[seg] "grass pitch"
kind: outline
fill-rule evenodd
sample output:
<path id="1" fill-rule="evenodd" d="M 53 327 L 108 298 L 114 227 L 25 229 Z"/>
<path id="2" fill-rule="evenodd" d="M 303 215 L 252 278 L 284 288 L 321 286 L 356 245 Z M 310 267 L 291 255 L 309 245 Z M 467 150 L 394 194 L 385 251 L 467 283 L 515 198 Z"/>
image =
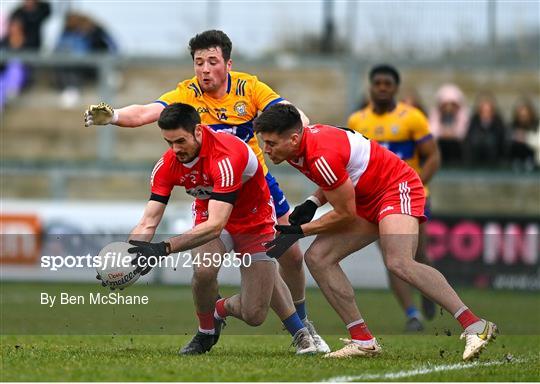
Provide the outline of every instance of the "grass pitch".
<path id="1" fill-rule="evenodd" d="M 231 318 L 219 342 L 210 353 L 202 356 L 181 357 L 176 354 L 179 348 L 189 340 L 196 326 L 189 287 L 135 286 L 124 292 L 131 294 L 147 294 L 151 298 L 149 306 L 67 306 L 47 309 L 38 304 L 40 292 L 82 292 L 95 290 L 96 286 L 84 285 L 2 283 L 2 323 L 0 380 L 5 381 L 388 381 L 536 381 L 540 379 L 540 297 L 535 293 L 479 291 L 465 290 L 460 292 L 465 301 L 478 313 L 497 322 L 502 332 L 495 343 L 491 344 L 478 361 L 471 363 L 462 363 L 463 341 L 459 340 L 459 325 L 446 313 L 427 323 L 425 332 L 413 335 L 401 335 L 404 319 L 391 294 L 383 291 L 358 291 L 357 299 L 364 316 L 383 346 L 384 354 L 374 359 L 325 360 L 319 356 L 295 356 L 288 336 L 282 330 L 278 319 L 272 314 L 262 327 L 250 328 Z M 310 316 L 333 349 L 340 347 L 339 337 L 346 337 L 343 326 L 318 290 L 308 290 L 308 309 Z M 236 292 L 235 288 L 226 288 L 221 291 L 226 295 Z"/>

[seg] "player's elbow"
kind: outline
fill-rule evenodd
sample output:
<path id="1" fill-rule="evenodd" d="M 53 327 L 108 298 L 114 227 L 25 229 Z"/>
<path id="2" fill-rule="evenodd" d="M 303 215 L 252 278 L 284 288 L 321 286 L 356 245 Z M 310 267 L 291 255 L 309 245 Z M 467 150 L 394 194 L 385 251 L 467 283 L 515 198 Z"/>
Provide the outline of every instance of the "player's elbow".
<path id="1" fill-rule="evenodd" d="M 355 221 L 356 217 L 356 212 L 349 210 L 344 210 L 340 211 L 336 211 L 337 216 L 337 220 L 340 224 L 344 225 L 348 225 L 353 223 Z"/>
<path id="2" fill-rule="evenodd" d="M 215 221 L 211 221 L 213 222 L 208 222 L 207 225 L 209 226 L 208 230 L 211 237 L 214 238 L 218 238 L 221 234 L 225 227 L 226 223 L 227 222 Z"/>
<path id="3" fill-rule="evenodd" d="M 143 220 L 140 222 L 138 226 L 144 233 L 155 232 L 158 226 L 158 222 L 154 221 L 156 220 L 146 219 L 148 220 Z"/>

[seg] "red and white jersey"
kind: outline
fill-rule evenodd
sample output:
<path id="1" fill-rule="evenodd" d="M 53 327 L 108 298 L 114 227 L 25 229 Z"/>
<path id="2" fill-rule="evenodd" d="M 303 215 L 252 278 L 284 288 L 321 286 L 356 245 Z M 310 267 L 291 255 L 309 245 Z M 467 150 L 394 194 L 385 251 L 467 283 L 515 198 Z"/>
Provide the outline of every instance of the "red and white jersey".
<path id="1" fill-rule="evenodd" d="M 324 190 L 334 190 L 350 178 L 355 188 L 357 206 L 379 196 L 410 172 L 411 168 L 394 154 L 376 143 L 353 131 L 325 125 L 315 125 L 304 128 L 299 157 L 288 162 L 299 170 L 320 187 Z"/>
<path id="2" fill-rule="evenodd" d="M 208 201 L 212 193 L 225 193 L 238 192 L 228 224 L 234 227 L 251 228 L 267 224 L 274 225 L 273 208 L 268 187 L 261 166 L 255 154 L 248 145 L 238 138 L 232 135 L 213 131 L 208 126 L 203 126 L 202 144 L 199 156 L 189 163 L 180 163 L 172 149 L 165 152 L 162 157 L 156 164 L 151 175 L 151 193 L 168 199 L 174 186 L 184 186 L 187 193 L 195 197 L 199 207 L 207 207 Z"/>

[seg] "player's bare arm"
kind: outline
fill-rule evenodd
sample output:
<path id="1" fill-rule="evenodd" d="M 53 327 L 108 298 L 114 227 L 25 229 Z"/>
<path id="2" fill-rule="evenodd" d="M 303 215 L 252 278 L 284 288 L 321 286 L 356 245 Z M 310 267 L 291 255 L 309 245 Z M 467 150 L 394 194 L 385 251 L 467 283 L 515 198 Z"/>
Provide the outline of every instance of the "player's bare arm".
<path id="1" fill-rule="evenodd" d="M 119 109 L 113 109 L 110 105 L 103 103 L 89 106 L 84 115 L 85 121 L 85 126 L 114 124 L 118 126 L 131 128 L 138 127 L 157 121 L 164 107 L 161 103 L 152 103 L 144 105 L 140 105 L 136 104 L 127 106 Z"/>
<path id="2" fill-rule="evenodd" d="M 152 239 L 165 211 L 166 205 L 158 201 L 150 200 L 147 204 L 144 211 L 143 215 L 139 222 L 136 226 L 132 231 L 130 235 L 129 240 L 134 240 L 149 241 Z"/>
<path id="3" fill-rule="evenodd" d="M 324 198 L 332 205 L 333 209 L 316 220 L 302 225 L 301 227 L 303 232 L 306 236 L 313 235 L 329 231 L 351 223 L 355 220 L 356 216 L 355 195 L 354 187 L 352 182 L 349 177 L 342 185 L 330 191 L 324 191 Z"/>
<path id="4" fill-rule="evenodd" d="M 219 237 L 226 224 L 233 209 L 233 204 L 212 199 L 208 203 L 208 220 L 195 226 L 190 230 L 179 236 L 169 239 L 171 252 L 180 252 L 191 249 L 206 243 L 214 239 Z"/>
<path id="5" fill-rule="evenodd" d="M 421 172 L 419 174 L 421 180 L 424 185 L 428 183 L 440 167 L 441 163 L 441 158 L 439 149 L 434 138 L 432 137 L 429 139 L 425 140 L 417 146 L 419 155 L 424 162 L 422 166 Z"/>

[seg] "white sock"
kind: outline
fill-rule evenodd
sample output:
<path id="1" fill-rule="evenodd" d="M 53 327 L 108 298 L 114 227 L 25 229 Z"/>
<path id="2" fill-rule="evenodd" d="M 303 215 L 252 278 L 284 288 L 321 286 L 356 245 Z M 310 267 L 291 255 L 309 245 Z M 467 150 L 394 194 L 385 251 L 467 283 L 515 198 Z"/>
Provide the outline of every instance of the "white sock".
<path id="1" fill-rule="evenodd" d="M 352 339 L 352 342 L 359 345 L 363 347 L 370 347 L 374 345 L 375 339 L 376 338 L 373 338 L 369 340 L 360 340 Z"/>
<path id="2" fill-rule="evenodd" d="M 465 332 L 469 334 L 475 334 L 482 333 L 484 330 L 486 324 L 486 320 L 482 319 L 470 325 L 466 328 L 465 327 Z"/>
<path id="3" fill-rule="evenodd" d="M 218 315 L 217 310 L 214 310 L 214 318 L 218 320 L 226 320 L 224 319 Z"/>
<path id="4" fill-rule="evenodd" d="M 215 329 L 211 329 L 209 330 L 203 329 L 199 327 L 199 332 L 210 335 L 214 335 L 215 333 Z"/>

